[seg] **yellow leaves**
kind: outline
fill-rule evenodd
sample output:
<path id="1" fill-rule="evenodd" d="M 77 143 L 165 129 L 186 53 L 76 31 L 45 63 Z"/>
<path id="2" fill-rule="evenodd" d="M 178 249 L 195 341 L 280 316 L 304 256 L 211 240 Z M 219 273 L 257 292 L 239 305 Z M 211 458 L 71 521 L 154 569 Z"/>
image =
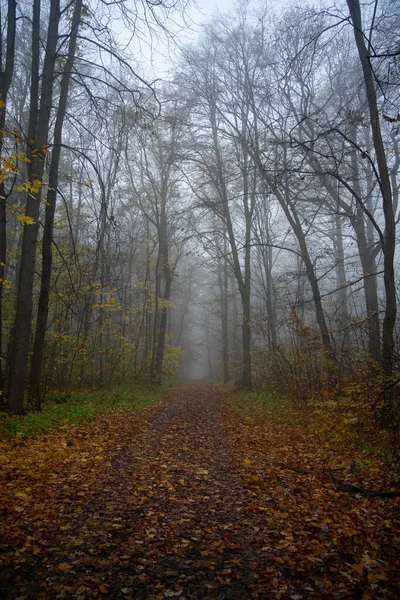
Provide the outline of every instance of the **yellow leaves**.
<path id="1" fill-rule="evenodd" d="M 59 564 L 57 568 L 61 571 L 70 571 L 68 570 L 72 569 L 72 565 L 71 565 L 68 563 L 64 562 L 64 563 Z"/>
<path id="2" fill-rule="evenodd" d="M 10 281 L 6 279 L 0 278 L 0 285 L 1 285 L 6 289 L 10 289 L 11 287 L 11 283 Z"/>
<path id="3" fill-rule="evenodd" d="M 29 497 L 26 493 L 21 491 L 17 491 L 15 494 L 15 498 L 22 500 L 24 502 L 28 502 L 30 498 Z"/>
<path id="4" fill-rule="evenodd" d="M 172 310 L 178 310 L 178 308 L 172 301 L 163 299 L 164 298 L 158 298 L 158 305 L 160 310 L 162 310 L 168 308 Z"/>
<path id="5" fill-rule="evenodd" d="M 42 181 L 41 181 L 37 178 L 33 178 L 29 181 L 27 181 L 17 186 L 17 191 L 30 193 L 33 194 L 37 194 L 39 191 L 42 185 L 44 185 Z"/>
<path id="6" fill-rule="evenodd" d="M 80 538 L 72 537 L 71 536 L 68 540 L 70 546 L 74 547 L 78 547 L 84 544 L 84 540 Z"/>
<path id="7" fill-rule="evenodd" d="M 14 157 L 19 160 L 26 163 L 30 163 L 31 161 L 28 157 L 24 152 L 19 152 L 15 154 L 14 153 Z"/>
<path id="8" fill-rule="evenodd" d="M 23 225 L 29 225 L 34 224 L 35 220 L 31 217 L 26 215 L 18 215 L 17 218 L 18 222 Z"/>
<path id="9" fill-rule="evenodd" d="M 208 475 L 209 473 L 210 472 L 206 469 L 200 468 L 201 469 L 197 469 L 197 473 L 199 474 Z"/>
<path id="10" fill-rule="evenodd" d="M 112 310 L 122 310 L 123 307 L 120 305 L 116 305 L 116 300 L 113 296 L 109 296 L 106 301 L 100 302 L 95 302 L 92 306 L 93 309 L 102 309 L 111 311 Z"/>
<path id="11" fill-rule="evenodd" d="M 8 157 L 10 158 L 2 159 L 2 165 L 1 163 L 2 171 L 3 173 L 8 174 L 8 172 L 12 172 L 13 173 L 18 171 L 18 167 L 15 160 L 16 157 Z"/>
<path id="12" fill-rule="evenodd" d="M 3 182 L 7 180 L 11 176 L 15 177 L 15 176 L 19 171 L 19 162 L 30 162 L 30 161 L 24 152 L 17 152 L 7 157 L 2 156 L 0 159 L 0 181 Z"/>
<path id="13" fill-rule="evenodd" d="M 4 101 L 0 98 L 0 109 L 5 107 L 6 105 Z"/>

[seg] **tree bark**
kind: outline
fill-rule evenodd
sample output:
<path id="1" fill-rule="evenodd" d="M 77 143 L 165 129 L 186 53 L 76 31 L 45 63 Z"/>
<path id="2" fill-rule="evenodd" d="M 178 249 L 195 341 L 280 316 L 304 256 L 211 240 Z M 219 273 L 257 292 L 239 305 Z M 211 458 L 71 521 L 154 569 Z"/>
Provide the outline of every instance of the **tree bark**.
<path id="1" fill-rule="evenodd" d="M 169 262 L 168 237 L 166 207 L 166 190 L 163 196 L 160 213 L 159 240 L 159 262 L 164 281 L 164 289 L 162 299 L 162 305 L 159 314 L 158 331 L 154 332 L 157 338 L 155 353 L 154 370 L 152 379 L 156 383 L 161 383 L 163 366 L 165 345 L 168 317 L 168 303 L 171 297 L 172 275 L 171 268 Z"/>
<path id="2" fill-rule="evenodd" d="M 309 253 L 301 223 L 294 205 L 290 198 L 290 192 L 287 181 L 283 193 L 275 184 L 271 177 L 265 172 L 259 154 L 255 153 L 254 158 L 263 178 L 270 189 L 275 195 L 295 235 L 298 242 L 302 259 L 305 266 L 307 277 L 311 287 L 315 309 L 317 323 L 321 334 L 322 342 L 326 352 L 328 359 L 332 359 L 333 353 L 329 331 L 326 321 L 317 277 L 316 277 L 313 264 Z"/>
<path id="3" fill-rule="evenodd" d="M 228 285 L 228 265 L 226 257 L 227 251 L 227 241 L 224 231 L 223 259 L 218 261 L 218 282 L 220 294 L 220 310 L 221 322 L 222 344 L 222 356 L 223 378 L 224 384 L 228 383 L 230 378 L 229 371 L 229 341 L 228 330 L 229 308 Z"/>
<path id="4" fill-rule="evenodd" d="M 51 274 L 52 270 L 52 251 L 54 220 L 57 194 L 62 138 L 63 123 L 65 118 L 69 87 L 75 56 L 77 38 L 82 8 L 82 0 L 76 0 L 72 21 L 67 60 L 62 77 L 60 95 L 53 140 L 53 150 L 51 158 L 49 181 L 49 190 L 47 194 L 45 213 L 45 221 L 42 245 L 42 260 L 41 281 L 35 334 L 30 373 L 30 383 L 28 399 L 28 404 L 40 410 L 41 399 L 40 394 L 40 382 L 42 373 L 49 302 Z"/>
<path id="5" fill-rule="evenodd" d="M 372 277 L 368 276 L 376 272 L 376 267 L 375 260 L 370 251 L 368 236 L 364 220 L 364 212 L 359 202 L 357 202 L 355 214 L 351 217 L 351 221 L 356 234 L 357 244 L 362 267 L 363 275 L 368 275 L 364 279 L 364 288 L 367 318 L 368 344 L 368 349 L 369 353 L 373 359 L 379 362 L 381 357 L 380 346 L 380 331 L 378 294 L 376 277 Z M 362 194 L 358 162 L 355 147 L 351 148 L 351 161 L 353 184 L 354 191 L 358 198 L 362 199 Z M 356 125 L 352 124 L 351 141 L 356 144 L 357 142 L 357 132 Z"/>
<path id="6" fill-rule="evenodd" d="M 0 38 L 0 100 L 2 104 L 0 108 L 0 157 L 2 156 L 4 139 L 4 131 L 6 120 L 6 109 L 7 97 L 13 74 L 14 69 L 15 47 L 16 23 L 16 0 L 8 0 L 7 27 L 7 31 L 5 44 L 6 52 L 4 61 L 3 56 L 3 40 Z M 4 393 L 3 338 L 3 291 L 7 250 L 7 233 L 6 229 L 7 213 L 5 183 L 2 179 L 0 182 L 0 387 L 1 393 Z M 4 31 L 0 31 L 1 37 Z"/>
<path id="7" fill-rule="evenodd" d="M 371 220 L 367 213 L 367 224 L 365 224 L 365 208 L 360 203 L 362 197 L 355 152 L 352 150 L 351 156 L 353 187 L 348 186 L 356 202 L 356 208 L 354 212 L 351 207 L 338 193 L 336 189 L 322 176 L 323 170 L 319 162 L 315 156 L 309 157 L 309 164 L 318 176 L 322 184 L 330 195 L 336 206 L 340 206 L 343 211 L 349 216 L 355 234 L 357 246 L 363 274 L 369 275 L 376 272 L 375 254 L 377 250 L 372 250 L 369 239 L 368 228 L 371 224 Z M 376 277 L 367 276 L 364 280 L 364 292 L 366 313 L 368 321 L 368 350 L 373 359 L 380 360 L 381 354 L 378 291 Z"/>
<path id="8" fill-rule="evenodd" d="M 337 272 L 337 282 L 340 287 L 339 296 L 340 307 L 339 312 L 340 316 L 339 320 L 340 328 L 344 329 L 348 326 L 350 318 L 349 317 L 348 301 L 347 290 L 344 286 L 346 282 L 345 257 L 344 252 L 342 226 L 339 214 L 334 214 L 334 245 L 337 264 L 336 270 Z"/>
<path id="9" fill-rule="evenodd" d="M 381 192 L 383 209 L 385 221 L 385 241 L 383 249 L 384 255 L 384 279 L 386 302 L 383 329 L 382 366 L 386 376 L 391 377 L 393 371 L 394 349 L 394 332 L 397 310 L 395 280 L 394 275 L 395 229 L 395 223 L 392 193 L 389 173 L 381 131 L 379 113 L 373 72 L 369 58 L 369 52 L 365 44 L 359 0 L 347 0 L 348 5 L 353 24 L 353 30 L 364 78 L 364 83 L 368 104 L 373 142 L 380 179 L 379 183 Z"/>
<path id="10" fill-rule="evenodd" d="M 31 224 L 25 224 L 23 229 L 21 259 L 17 291 L 16 312 L 12 335 L 9 376 L 8 395 L 8 411 L 18 414 L 22 414 L 24 410 L 24 396 L 30 339 L 33 304 L 33 293 L 34 275 L 39 224 L 39 216 L 41 197 L 41 187 L 39 191 L 27 193 L 25 216 L 31 220 Z M 39 111 L 36 119 L 35 108 L 37 102 L 39 56 L 40 0 L 35 0 L 33 10 L 32 50 L 33 54 L 30 117 L 29 132 L 35 134 L 28 137 L 28 143 L 32 145 L 28 154 L 31 161 L 29 168 L 29 180 L 32 185 L 42 181 L 43 176 L 45 155 L 43 151 L 48 142 L 49 124 L 52 106 L 54 74 L 58 36 L 58 29 L 60 17 L 60 5 L 59 0 L 51 0 L 48 31 L 43 70 L 41 94 Z"/>
<path id="11" fill-rule="evenodd" d="M 241 382 L 244 387 L 250 388 L 252 379 L 251 370 L 251 326 L 250 293 L 251 271 L 250 265 L 251 249 L 251 226 L 253 213 L 252 209 L 246 211 L 245 218 L 246 222 L 245 241 L 244 249 L 245 253 L 244 260 L 244 274 L 242 274 L 237 244 L 231 215 L 229 207 L 228 193 L 224 176 L 224 169 L 218 139 L 218 131 L 215 107 L 210 107 L 210 118 L 216 162 L 218 189 L 222 205 L 222 213 L 232 253 L 233 267 L 234 273 L 238 284 L 242 305 L 242 349 L 243 353 L 242 360 L 242 378 Z M 246 203 L 249 194 L 248 185 L 246 181 L 246 173 L 244 173 L 244 192 L 243 190 L 244 203 Z M 242 148 L 244 148 L 244 142 L 242 142 Z"/>

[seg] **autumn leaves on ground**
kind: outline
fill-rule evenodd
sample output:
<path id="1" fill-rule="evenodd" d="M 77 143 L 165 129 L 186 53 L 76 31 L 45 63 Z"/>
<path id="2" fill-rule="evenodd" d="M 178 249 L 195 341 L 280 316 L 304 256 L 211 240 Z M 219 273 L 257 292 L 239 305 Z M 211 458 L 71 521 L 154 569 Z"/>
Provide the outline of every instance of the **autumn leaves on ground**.
<path id="1" fill-rule="evenodd" d="M 77 598 L 220 599 L 275 598 L 298 600 L 310 598 L 347 598 L 374 599 L 399 598 L 400 581 L 399 524 L 400 497 L 381 497 L 341 491 L 334 481 L 348 482 L 367 489 L 389 486 L 384 469 L 345 450 L 340 453 L 302 427 L 261 417 L 257 409 L 238 412 L 230 405 L 229 395 L 207 385 L 184 385 L 154 406 L 132 413 L 114 412 L 77 427 L 68 427 L 23 443 L 3 442 L 1 450 L 0 529 L 1 550 L 0 591 L 1 598 Z"/>

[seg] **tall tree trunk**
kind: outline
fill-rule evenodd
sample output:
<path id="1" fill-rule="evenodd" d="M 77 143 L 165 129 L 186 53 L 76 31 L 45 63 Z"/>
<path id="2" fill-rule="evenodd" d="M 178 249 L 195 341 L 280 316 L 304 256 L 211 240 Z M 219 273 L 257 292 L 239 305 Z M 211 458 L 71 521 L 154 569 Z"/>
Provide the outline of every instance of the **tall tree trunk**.
<path id="1" fill-rule="evenodd" d="M 16 0 L 8 0 L 7 29 L 5 44 L 3 43 L 3 39 L 0 38 L 0 139 L 0 157 L 2 156 L 4 139 L 4 131 L 6 120 L 6 109 L 7 97 L 14 70 L 15 46 L 16 24 Z M 5 182 L 1 178 L 0 183 L 0 387 L 1 393 L 4 393 L 4 382 L 3 347 L 3 288 L 5 276 L 5 269 L 7 249 L 7 233 L 6 229 L 7 213 Z M 3 57 L 3 50 L 5 46 L 5 57 Z M 1 28 L 0 37 L 4 36 Z"/>
<path id="2" fill-rule="evenodd" d="M 84 170 L 82 165 L 79 172 L 78 191 L 78 203 L 77 207 L 75 223 L 74 232 L 74 242 L 77 247 L 80 242 L 80 226 L 82 203 L 82 195 L 83 197 L 82 191 Z"/>
<path id="3" fill-rule="evenodd" d="M 229 308 L 228 285 L 228 266 L 226 257 L 227 249 L 227 241 L 224 234 L 223 259 L 218 261 L 218 271 L 217 273 L 220 296 L 220 312 L 221 322 L 222 344 L 222 356 L 223 378 L 223 383 L 228 383 L 229 379 L 229 343 L 228 328 Z"/>
<path id="4" fill-rule="evenodd" d="M 155 266 L 155 290 L 154 294 L 155 298 L 154 303 L 154 314 L 152 331 L 151 350 L 150 379 L 152 382 L 156 377 L 156 361 L 158 337 L 160 316 L 159 311 L 159 306 L 161 283 L 161 267 L 162 259 L 160 246 L 159 245 L 157 259 Z"/>
<path id="5" fill-rule="evenodd" d="M 277 336 L 276 315 L 274 299 L 273 279 L 272 272 L 272 249 L 270 235 L 270 229 L 268 209 L 265 201 L 264 208 L 264 218 L 266 237 L 267 247 L 262 248 L 263 265 L 265 277 L 267 318 L 269 351 L 275 351 L 277 344 Z"/>
<path id="6" fill-rule="evenodd" d="M 229 279 L 228 264 L 226 256 L 227 250 L 227 242 L 225 234 L 224 237 L 224 252 L 223 275 L 223 294 L 221 310 L 222 308 L 222 315 L 223 351 L 223 371 L 224 383 L 228 383 L 230 379 L 229 364 L 229 337 L 228 333 L 229 317 L 229 292 L 228 288 L 229 284 Z"/>
<path id="7" fill-rule="evenodd" d="M 61 154 L 62 132 L 68 97 L 68 92 L 75 55 L 77 37 L 82 8 L 82 0 L 76 0 L 72 21 L 67 60 L 62 77 L 59 103 L 54 132 L 53 149 L 51 160 L 49 179 L 49 190 L 47 194 L 45 214 L 45 222 L 42 246 L 42 260 L 41 283 L 35 334 L 30 373 L 30 383 L 28 401 L 31 405 L 40 408 L 40 382 L 42 372 L 49 302 L 51 273 L 52 269 L 52 251 L 54 220 L 57 194 L 60 158 Z"/>
<path id="8" fill-rule="evenodd" d="M 362 206 L 357 201 L 356 208 L 356 214 L 351 219 L 353 227 L 356 233 L 357 244 L 364 277 L 364 289 L 367 317 L 368 347 L 369 353 L 373 359 L 380 361 L 380 334 L 379 311 L 377 283 L 375 274 L 376 270 L 375 260 L 370 250 L 370 246 L 364 220 L 365 216 Z M 351 162 L 353 182 L 353 188 L 358 198 L 362 199 L 362 194 L 358 161 L 355 145 L 351 151 Z M 352 143 L 357 144 L 357 132 L 356 125 L 353 123 L 350 135 Z"/>
<path id="9" fill-rule="evenodd" d="M 346 280 L 345 260 L 341 219 L 339 214 L 334 214 L 334 236 L 333 234 L 335 252 L 337 264 L 336 268 L 338 285 L 340 286 L 339 295 L 340 308 L 339 309 L 339 323 L 342 330 L 348 326 L 349 322 L 349 318 L 348 299 L 346 287 L 344 287 Z"/>
<path id="10" fill-rule="evenodd" d="M 353 31 L 362 68 L 365 88 L 369 109 L 371 130 L 380 180 L 379 179 L 385 223 L 384 256 L 384 280 L 386 300 L 385 313 L 383 328 L 383 341 L 382 364 L 384 371 L 388 377 L 392 376 L 394 353 L 394 331 L 397 308 L 394 272 L 395 232 L 395 222 L 392 193 L 388 166 L 381 131 L 374 76 L 369 57 L 369 52 L 365 44 L 360 5 L 359 0 L 347 0 L 348 5 L 353 24 Z"/>
<path id="11" fill-rule="evenodd" d="M 238 311 L 239 311 L 237 295 L 237 282 L 236 278 L 232 277 L 230 279 L 230 286 L 231 290 L 230 293 L 232 300 L 232 307 L 231 311 L 232 317 L 232 336 L 230 345 L 232 350 L 232 359 L 234 368 L 236 372 L 242 360 L 242 349 L 240 345 L 240 341 L 238 336 L 239 326 Z"/>
<path id="12" fill-rule="evenodd" d="M 23 231 L 21 259 L 17 292 L 16 311 L 12 335 L 10 362 L 8 394 L 8 405 L 9 411 L 18 414 L 23 413 L 24 407 L 23 403 L 30 341 L 32 314 L 33 308 L 33 290 L 37 240 L 38 236 L 41 195 L 40 183 L 43 179 L 45 155 L 43 151 L 47 145 L 50 118 L 52 106 L 54 71 L 56 56 L 60 15 L 60 9 L 59 0 L 51 0 L 49 22 L 46 47 L 43 70 L 40 104 L 37 121 L 34 108 L 37 103 L 38 73 L 39 61 L 38 51 L 39 47 L 40 7 L 40 0 L 34 0 L 34 16 L 32 38 L 33 60 L 32 68 L 30 132 L 34 129 L 33 125 L 38 123 L 33 136 L 28 135 L 28 141 L 34 140 L 34 146 L 28 154 L 31 161 L 29 171 L 29 179 L 32 189 L 27 194 L 25 214 L 27 219 Z"/>
<path id="13" fill-rule="evenodd" d="M 368 346 L 368 351 L 373 359 L 380 361 L 381 355 L 379 308 L 378 293 L 376 277 L 376 266 L 375 259 L 369 248 L 367 240 L 364 218 L 364 213 L 357 208 L 356 214 L 351 219 L 352 224 L 356 235 L 356 239 L 362 270 L 364 277 L 363 283 L 367 318 Z"/>
<path id="14" fill-rule="evenodd" d="M 205 325 L 206 341 L 205 339 L 206 345 L 207 364 L 208 370 L 208 381 L 212 381 L 214 377 L 214 373 L 212 357 L 212 352 L 210 335 L 209 324 L 209 319 L 207 318 L 207 314 L 203 314 L 203 320 Z"/>
<path id="15" fill-rule="evenodd" d="M 329 331 L 326 321 L 317 277 L 315 273 L 313 264 L 309 253 L 301 223 L 295 207 L 290 198 L 290 191 L 286 182 L 284 193 L 279 190 L 272 179 L 263 168 L 262 162 L 257 155 L 258 166 L 266 182 L 276 197 L 297 239 L 299 246 L 302 259 L 305 266 L 307 277 L 311 287 L 315 309 L 317 323 L 320 331 L 323 345 L 328 359 L 332 359 L 333 353 Z"/>
<path id="16" fill-rule="evenodd" d="M 221 198 L 222 208 L 221 210 L 231 248 L 234 273 L 238 284 L 242 305 L 242 349 L 243 353 L 242 384 L 245 387 L 251 387 L 251 325 L 250 302 L 250 266 L 251 246 L 250 242 L 252 215 L 252 210 L 248 211 L 245 217 L 246 220 L 244 270 L 244 276 L 242 273 L 235 233 L 229 206 L 228 193 L 224 173 L 223 163 L 218 138 L 218 131 L 215 106 L 210 109 L 210 119 L 212 130 L 213 142 L 216 161 L 218 184 L 218 192 Z M 246 179 L 244 176 L 244 190 L 243 194 L 244 198 L 248 197 L 248 192 Z M 242 149 L 246 145 L 242 142 Z"/>
<path id="17" fill-rule="evenodd" d="M 376 277 L 370 274 L 376 273 L 375 257 L 379 247 L 373 248 L 372 222 L 369 215 L 372 215 L 372 207 L 368 205 L 371 196 L 368 191 L 367 202 L 363 204 L 358 172 L 358 165 L 356 153 L 352 150 L 351 158 L 353 187 L 349 186 L 349 189 L 356 201 L 356 208 L 355 212 L 339 193 L 336 188 L 327 181 L 322 166 L 314 155 L 309 156 L 309 163 L 319 177 L 321 182 L 333 200 L 336 206 L 340 207 L 349 217 L 354 230 L 363 274 L 367 275 L 364 280 L 364 291 L 366 311 L 368 322 L 368 349 L 371 356 L 377 360 L 380 360 L 380 335 L 378 290 Z M 343 183 L 343 180 L 331 172 L 331 175 Z M 365 224 L 365 218 L 366 210 L 369 214 Z M 355 131 L 353 130 L 353 141 L 355 141 Z"/>
<path id="18" fill-rule="evenodd" d="M 159 312 L 158 332 L 155 332 L 157 339 L 155 354 L 153 381 L 157 383 L 161 383 L 164 357 L 165 343 L 167 330 L 168 314 L 168 303 L 171 297 L 172 274 L 169 262 L 168 241 L 166 206 L 166 202 L 167 192 L 163 193 L 162 204 L 160 212 L 159 245 L 160 267 L 163 275 L 164 283 L 164 289 L 161 308 Z"/>

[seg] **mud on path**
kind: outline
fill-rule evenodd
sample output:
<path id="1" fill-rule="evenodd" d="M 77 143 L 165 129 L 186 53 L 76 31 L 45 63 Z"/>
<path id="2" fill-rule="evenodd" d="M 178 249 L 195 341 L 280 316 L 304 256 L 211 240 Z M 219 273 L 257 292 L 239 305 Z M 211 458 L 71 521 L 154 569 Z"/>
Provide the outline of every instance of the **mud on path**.
<path id="1" fill-rule="evenodd" d="M 20 449 L 19 460 L 26 468 L 13 469 L 11 462 L 3 462 L 6 484 L 2 494 L 10 497 L 3 511 L 3 533 L 0 596 L 4 598 L 45 598 L 220 599 L 277 598 L 297 600 L 312 598 L 358 598 L 362 599 L 399 598 L 398 531 L 398 499 L 363 498 L 342 494 L 320 475 L 306 475 L 284 467 L 290 453 L 290 463 L 314 468 L 312 446 L 285 427 L 257 425 L 235 413 L 213 387 L 186 384 L 159 405 L 138 414 L 115 414 L 65 433 L 49 435 L 39 442 L 42 454 L 33 473 L 28 446 Z"/>

